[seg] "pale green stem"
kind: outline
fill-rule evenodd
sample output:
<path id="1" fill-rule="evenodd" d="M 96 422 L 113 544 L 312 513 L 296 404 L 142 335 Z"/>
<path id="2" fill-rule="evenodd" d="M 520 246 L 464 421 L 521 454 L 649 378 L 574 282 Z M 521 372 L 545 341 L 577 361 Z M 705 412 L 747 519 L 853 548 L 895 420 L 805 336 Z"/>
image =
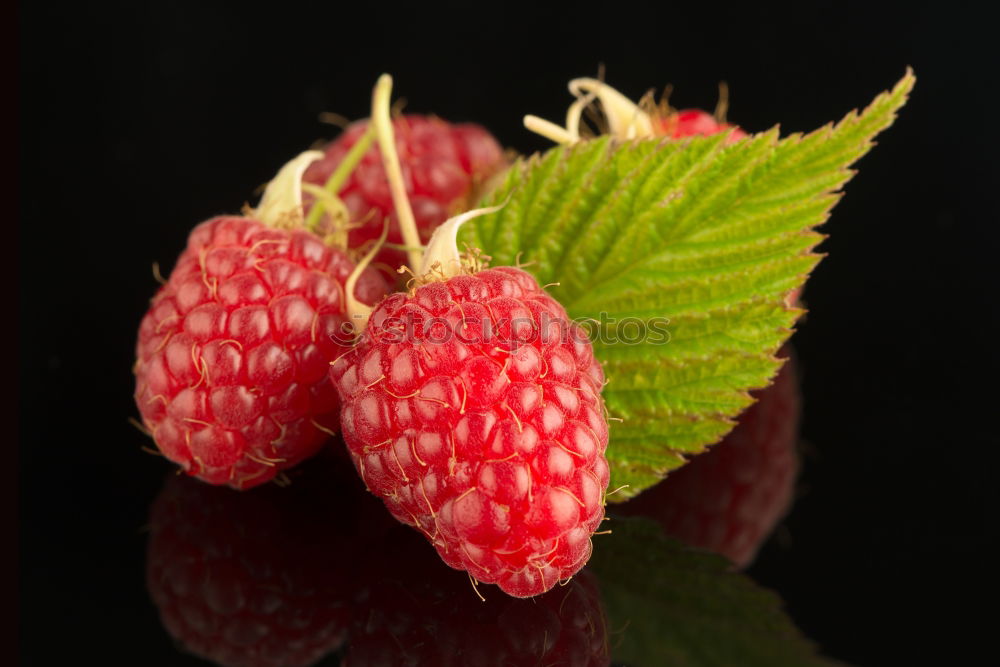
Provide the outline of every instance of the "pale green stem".
<path id="1" fill-rule="evenodd" d="M 390 112 L 390 100 L 393 80 L 389 74 L 382 74 L 374 88 L 372 100 L 371 122 L 374 127 L 399 224 L 405 245 L 412 249 L 407 252 L 410 267 L 419 267 L 422 263 L 422 246 L 413 213 L 406 192 L 402 172 L 396 147 Z"/>
<path id="2" fill-rule="evenodd" d="M 375 141 L 375 133 L 373 124 L 369 123 L 367 130 L 352 147 L 324 184 L 323 189 L 336 196 L 350 175 Z M 321 219 L 325 207 L 322 200 L 317 199 L 309 213 L 305 223 L 308 229 L 314 229 Z"/>
<path id="3" fill-rule="evenodd" d="M 354 326 L 358 336 L 366 328 L 374 308 L 358 300 L 354 294 L 357 281 L 382 247 L 388 233 L 388 219 L 383 222 L 383 229 L 380 237 L 377 242 L 373 244 L 366 254 L 357 264 L 345 282 L 346 312 Z"/>

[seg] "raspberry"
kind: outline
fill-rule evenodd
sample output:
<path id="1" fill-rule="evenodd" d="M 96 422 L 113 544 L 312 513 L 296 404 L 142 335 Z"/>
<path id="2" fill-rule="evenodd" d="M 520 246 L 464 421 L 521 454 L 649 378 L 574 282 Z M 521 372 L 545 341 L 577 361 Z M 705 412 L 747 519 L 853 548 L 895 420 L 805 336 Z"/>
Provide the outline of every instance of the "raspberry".
<path id="1" fill-rule="evenodd" d="M 718 117 L 696 109 L 675 111 L 664 101 L 657 104 L 645 97 L 638 105 L 603 82 L 595 79 L 582 78 L 573 80 L 569 84 L 570 91 L 577 99 L 567 113 L 566 128 L 532 115 L 525 116 L 524 121 L 526 128 L 558 143 L 566 144 L 575 142 L 587 135 L 587 129 L 583 127 L 582 120 L 584 112 L 594 101 L 599 102 L 603 117 L 599 125 L 599 134 L 608 134 L 620 139 L 630 139 L 654 137 L 682 138 L 700 135 L 709 136 L 735 127 L 725 143 L 732 143 L 750 135 L 736 126 L 720 121 Z"/>
<path id="2" fill-rule="evenodd" d="M 520 598 L 539 594 L 578 571 L 590 557 L 592 534 L 602 520 L 610 469 L 604 455 L 609 435 L 600 393 L 604 375 L 582 328 L 570 322 L 563 307 L 543 291 L 528 273 L 506 266 L 424 284 L 408 294 L 392 294 L 377 307 L 357 345 L 330 368 L 342 399 L 341 427 L 350 455 L 370 490 L 379 495 L 395 518 L 422 531 L 449 565 Z"/>
<path id="3" fill-rule="evenodd" d="M 383 557 L 373 563 L 375 575 L 368 578 L 369 584 L 361 594 L 363 604 L 351 631 L 344 664 L 354 667 L 385 665 L 400 667 L 431 665 L 439 667 L 471 667 L 493 665 L 570 665 L 577 667 L 610 665 L 606 618 L 595 577 L 585 569 L 566 585 L 531 600 L 513 599 L 484 589 L 485 601 L 476 598 L 465 576 L 442 567 L 433 550 L 410 530 L 382 546 Z"/>
<path id="4" fill-rule="evenodd" d="M 725 439 L 654 487 L 620 507 L 623 513 L 649 516 L 658 520 L 668 534 L 690 544 L 725 556 L 739 568 L 744 568 L 751 562 L 762 543 L 788 509 L 792 498 L 798 467 L 796 451 L 800 399 L 793 360 L 789 358 L 770 387 L 755 393 L 759 400 L 741 416 L 738 424 Z"/>
<path id="5" fill-rule="evenodd" d="M 479 197 L 481 185 L 507 165 L 502 148 L 487 130 L 475 124 L 451 124 L 439 118 L 416 115 L 402 115 L 395 118 L 392 124 L 408 196 L 412 206 L 421 240 L 426 242 L 435 228 L 452 214 L 469 207 Z M 348 246 L 357 248 L 378 238 L 382 231 L 384 217 L 391 220 L 388 242 L 401 245 L 403 241 L 378 147 L 369 149 L 339 192 L 352 220 L 360 225 L 350 232 Z M 304 182 L 322 186 L 368 128 L 368 120 L 352 123 L 337 140 L 327 147 L 324 158 L 311 164 L 304 174 Z M 403 252 L 385 247 L 376 256 L 376 261 L 388 264 L 393 270 L 405 261 Z"/>
<path id="6" fill-rule="evenodd" d="M 335 339 L 345 322 L 344 282 L 355 266 L 343 251 L 327 247 L 312 232 L 274 228 L 245 217 L 216 217 L 195 228 L 168 281 L 158 292 L 140 326 L 137 349 L 135 398 L 145 424 L 162 453 L 192 475 L 210 483 L 243 489 L 258 485 L 315 453 L 336 426 L 339 407 L 335 390 L 327 381 L 328 364 L 345 350 Z M 365 270 L 355 288 L 356 299 L 372 304 L 387 291 L 383 279 L 373 270 Z"/>
<path id="7" fill-rule="evenodd" d="M 146 568 L 147 587 L 168 633 L 190 652 L 220 665 L 255 667 L 286 667 L 311 665 L 343 644 L 351 619 L 350 552 L 356 535 L 345 525 L 345 503 L 358 496 L 346 475 L 335 475 L 325 461 L 285 489 L 272 485 L 239 494 L 172 475 L 151 507 L 150 530 Z M 336 522 L 341 532 L 327 529 Z"/>
<path id="8" fill-rule="evenodd" d="M 725 143 L 731 143 L 747 137 L 749 135 L 738 127 L 725 122 L 721 122 L 714 116 L 704 111 L 693 109 L 670 111 L 655 118 L 655 130 L 658 135 L 673 138 L 682 138 L 701 135 L 710 136 L 735 127 Z"/>

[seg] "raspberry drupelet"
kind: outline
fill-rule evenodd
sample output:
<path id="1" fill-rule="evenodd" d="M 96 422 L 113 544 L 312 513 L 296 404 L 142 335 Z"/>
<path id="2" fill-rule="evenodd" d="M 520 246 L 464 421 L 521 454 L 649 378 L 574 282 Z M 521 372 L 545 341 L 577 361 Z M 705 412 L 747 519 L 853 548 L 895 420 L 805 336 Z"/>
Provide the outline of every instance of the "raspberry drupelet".
<path id="1" fill-rule="evenodd" d="M 390 295 L 375 310 L 356 346 L 333 364 L 330 373 L 343 402 L 340 425 L 352 459 L 369 489 L 380 497 L 395 518 L 422 531 L 449 566 L 468 571 L 477 581 L 496 584 L 511 596 L 524 597 L 540 594 L 579 571 L 591 554 L 591 536 L 602 521 L 609 470 L 605 454 L 609 434 L 601 394 L 605 377 L 583 329 L 570 321 L 563 307 L 545 292 L 529 274 L 517 268 L 501 267 L 429 282 L 409 292 Z"/>

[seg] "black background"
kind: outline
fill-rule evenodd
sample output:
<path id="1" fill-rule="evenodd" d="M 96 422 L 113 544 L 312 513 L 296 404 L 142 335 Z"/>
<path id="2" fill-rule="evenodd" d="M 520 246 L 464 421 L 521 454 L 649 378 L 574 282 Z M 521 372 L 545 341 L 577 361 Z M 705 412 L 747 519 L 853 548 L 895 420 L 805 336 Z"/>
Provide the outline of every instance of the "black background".
<path id="1" fill-rule="evenodd" d="M 136 326 L 155 287 L 149 263 L 171 266 L 192 225 L 216 213 L 236 211 L 290 156 L 337 131 L 316 121 L 321 110 L 364 117 L 377 74 L 391 71 L 408 110 L 485 123 L 507 146 L 526 153 L 547 146 L 520 126 L 526 111 L 558 120 L 570 100 L 564 83 L 605 65 L 607 81 L 632 97 L 672 82 L 674 106 L 713 108 L 720 79 L 730 83 L 730 118 L 748 129 L 810 130 L 868 102 L 913 66 L 919 80 L 910 103 L 859 169 L 824 231 L 830 235 L 805 297 L 811 311 L 794 338 L 804 370 L 806 463 L 802 496 L 786 524 L 786 539 L 769 543 L 751 574 L 782 595 L 799 626 L 831 656 L 862 664 L 975 655 L 990 640 L 987 586 L 994 568 L 986 542 L 995 522 L 996 462 L 990 390 L 996 382 L 994 276 L 997 214 L 996 58 L 985 44 L 987 17 L 961 12 L 954 3 L 886 6 L 842 2 L 784 6 L 659 3 L 655 7 L 618 3 L 548 8 L 503 3 L 442 6 L 244 4 L 132 3 L 23 4 L 20 10 L 20 329 L 19 504 L 21 652 L 26 664 L 60 664 L 69 656 L 91 656 L 107 664 L 180 664 L 143 591 L 141 526 L 167 466 L 139 450 L 145 438 L 125 421 L 133 413 L 131 367 Z"/>

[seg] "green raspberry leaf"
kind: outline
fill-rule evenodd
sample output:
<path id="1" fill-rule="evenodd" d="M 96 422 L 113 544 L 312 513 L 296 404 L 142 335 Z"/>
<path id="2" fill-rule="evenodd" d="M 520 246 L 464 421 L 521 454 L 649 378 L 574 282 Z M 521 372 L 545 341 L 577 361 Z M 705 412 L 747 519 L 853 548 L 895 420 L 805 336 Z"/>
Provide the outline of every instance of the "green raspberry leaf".
<path id="1" fill-rule="evenodd" d="M 602 538 L 587 567 L 597 575 L 608 622 L 608 636 L 612 657 L 616 664 L 640 665 L 731 665 L 779 667 L 785 665 L 831 665 L 800 632 L 782 609 L 782 600 L 772 592 L 761 588 L 746 576 L 729 571 L 728 561 L 712 554 L 695 551 L 665 537 L 657 525 L 646 520 L 614 519 L 611 523 L 613 534 Z"/>
<path id="2" fill-rule="evenodd" d="M 503 209 L 464 226 L 460 240 L 483 250 L 496 266 L 523 263 L 577 321 L 586 321 L 609 383 L 603 393 L 613 422 L 607 454 L 612 472 L 611 488 L 626 487 L 609 500 L 625 500 L 654 484 L 666 474 L 726 435 L 738 414 L 752 402 L 748 391 L 766 386 L 782 363 L 775 355 L 803 311 L 785 303 L 821 259 L 813 250 L 824 237 L 813 229 L 825 221 L 853 172 L 848 167 L 871 148 L 875 136 L 891 124 L 916 80 L 909 70 L 892 91 L 880 94 L 866 110 L 810 133 L 779 138 L 778 128 L 726 145 L 727 134 L 678 141 L 651 139 L 621 143 L 606 137 L 555 148 L 517 163 L 487 204 L 506 203 Z"/>

